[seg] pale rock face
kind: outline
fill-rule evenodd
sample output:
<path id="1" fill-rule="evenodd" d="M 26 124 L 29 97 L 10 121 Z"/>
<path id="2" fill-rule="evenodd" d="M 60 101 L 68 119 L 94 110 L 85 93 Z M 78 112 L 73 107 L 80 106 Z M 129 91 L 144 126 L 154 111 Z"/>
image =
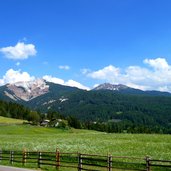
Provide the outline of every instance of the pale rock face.
<path id="1" fill-rule="evenodd" d="M 12 84 L 8 84 L 7 86 L 8 90 L 10 90 L 8 93 L 9 98 L 11 96 L 13 95 L 10 95 L 10 92 L 11 92 L 17 97 L 20 99 L 25 100 L 23 101 L 28 101 L 34 99 L 34 98 L 44 94 L 48 92 L 49 92 L 49 87 L 43 79 L 37 79 L 37 80 L 25 82 L 19 82 Z"/>
<path id="2" fill-rule="evenodd" d="M 123 89 L 127 89 L 128 87 L 124 85 L 121 84 L 115 85 L 108 83 L 103 83 L 105 84 L 101 84 L 95 88 L 93 89 L 96 90 L 113 90 L 118 91 Z"/>
<path id="3" fill-rule="evenodd" d="M 62 96 L 59 100 L 61 103 L 66 101 L 69 100 L 69 99 Z"/>
<path id="4" fill-rule="evenodd" d="M 15 101 L 20 100 L 16 98 L 15 95 L 13 95 L 9 93 L 6 91 L 4 91 L 5 95 L 9 97 Z"/>

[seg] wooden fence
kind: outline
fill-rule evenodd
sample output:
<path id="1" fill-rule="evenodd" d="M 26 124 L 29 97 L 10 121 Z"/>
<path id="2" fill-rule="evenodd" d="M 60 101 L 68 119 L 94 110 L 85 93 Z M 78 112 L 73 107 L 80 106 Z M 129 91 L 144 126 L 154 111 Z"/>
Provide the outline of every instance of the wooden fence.
<path id="1" fill-rule="evenodd" d="M 120 157 L 108 155 L 93 155 L 89 154 L 73 153 L 68 153 L 60 152 L 58 148 L 55 152 L 46 152 L 22 151 L 10 151 L 0 150 L 0 162 L 6 161 L 10 163 L 12 165 L 15 163 L 20 163 L 24 166 L 27 164 L 31 164 L 31 166 L 40 168 L 45 165 L 49 167 L 49 166 L 56 167 L 57 170 L 61 170 L 62 167 L 72 168 L 76 168 L 74 169 L 80 171 L 86 170 L 97 171 L 110 171 L 119 169 L 122 170 L 128 170 L 151 171 L 155 170 L 162 171 L 162 170 L 167 171 L 171 170 L 171 161 L 167 160 L 157 160 L 151 159 L 148 157 L 141 158 L 131 157 Z"/>

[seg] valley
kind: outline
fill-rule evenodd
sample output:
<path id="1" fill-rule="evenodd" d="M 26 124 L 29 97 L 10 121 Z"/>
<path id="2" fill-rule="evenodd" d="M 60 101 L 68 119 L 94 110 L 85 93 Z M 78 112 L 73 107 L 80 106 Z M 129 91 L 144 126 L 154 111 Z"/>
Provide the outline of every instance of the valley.
<path id="1" fill-rule="evenodd" d="M 62 119 L 69 120 L 73 118 L 79 122 L 79 126 L 70 125 L 76 128 L 92 129 L 99 131 L 121 133 L 125 132 L 130 133 L 160 133 L 171 134 L 171 94 L 167 92 L 153 91 L 144 91 L 132 88 L 121 84 L 115 85 L 104 83 L 89 91 L 67 86 L 56 84 L 39 79 L 31 82 L 21 82 L 10 85 L 0 86 L 0 100 L 2 100 L 0 107 L 0 115 L 2 116 L 30 120 L 34 114 L 37 123 L 44 119 Z M 22 106 L 14 105 L 18 104 Z"/>
<path id="2" fill-rule="evenodd" d="M 37 126 L 23 125 L 8 125 L 4 126 L 0 126 L 0 145 L 1 149 L 6 150 L 17 150 L 21 151 L 24 149 L 34 151 L 55 151 L 58 146 L 61 152 L 80 152 L 84 153 L 93 154 L 106 155 L 108 152 L 114 156 L 125 156 L 140 157 L 149 156 L 156 159 L 166 159 L 170 160 L 170 153 L 171 145 L 170 143 L 171 139 L 170 135 L 144 134 L 114 134 L 95 131 L 88 130 L 72 129 L 68 130 L 64 130 L 53 128 L 45 128 Z"/>
<path id="3" fill-rule="evenodd" d="M 51 128 L 47 128 L 39 126 L 35 126 L 28 124 L 21 124 L 22 120 L 11 119 L 9 118 L 0 117 L 0 122 L 5 121 L 6 124 L 0 125 L 0 146 L 3 153 L 2 158 L 4 157 L 4 151 L 14 151 L 14 154 L 18 153 L 20 152 L 22 158 L 23 151 L 28 152 L 33 152 L 36 154 L 34 158 L 37 157 L 37 153 L 41 151 L 42 153 L 49 154 L 46 152 L 52 152 L 55 154 L 56 149 L 58 148 L 61 154 L 69 155 L 71 153 L 77 157 L 79 152 L 83 154 L 95 155 L 106 156 L 109 154 L 113 156 L 113 160 L 118 160 L 117 157 L 120 156 L 119 162 L 131 162 L 132 158 L 137 158 L 137 161 L 131 167 L 138 167 L 141 162 L 145 163 L 144 159 L 147 155 L 151 159 L 166 160 L 170 160 L 171 139 L 170 135 L 158 134 L 139 134 L 117 133 L 109 133 L 90 130 L 80 129 L 76 129 L 72 128 L 67 130 L 68 129 Z M 30 168 L 34 168 L 37 169 L 37 158 L 34 163 L 30 164 L 28 158 L 27 163 L 24 167 L 21 162 L 19 159 L 19 163 L 14 160 L 13 167 L 14 166 Z M 41 170 L 47 170 L 49 171 L 56 170 L 56 168 L 51 166 L 41 165 Z M 78 169 L 61 167 L 60 170 L 62 171 L 66 171 L 69 169 L 74 171 Z M 4 165 L 9 165 L 9 160 L 0 162 Z M 130 167 L 129 165 L 119 165 L 119 168 Z M 61 158 L 61 164 L 63 164 L 63 158 Z M 126 156 L 130 159 L 128 160 L 124 157 Z M 167 169 L 162 168 L 163 171 L 166 171 Z M 14 159 L 18 156 L 14 155 Z"/>

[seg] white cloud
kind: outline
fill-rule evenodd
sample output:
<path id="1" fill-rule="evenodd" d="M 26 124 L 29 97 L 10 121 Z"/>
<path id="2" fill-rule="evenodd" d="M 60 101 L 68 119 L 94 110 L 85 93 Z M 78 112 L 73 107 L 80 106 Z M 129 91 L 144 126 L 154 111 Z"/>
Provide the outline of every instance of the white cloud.
<path id="1" fill-rule="evenodd" d="M 104 80 L 106 79 L 107 80 L 113 80 L 114 82 L 115 77 L 118 77 L 120 73 L 120 69 L 115 67 L 111 65 L 108 66 L 103 68 L 103 69 L 96 71 L 88 73 L 87 76 L 91 77 L 92 78 Z"/>
<path id="2" fill-rule="evenodd" d="M 69 70 L 71 68 L 67 65 L 63 65 L 65 66 L 60 65 L 59 68 L 60 69 L 65 70 Z"/>
<path id="3" fill-rule="evenodd" d="M 148 64 L 155 69 L 160 70 L 162 69 L 163 71 L 163 69 L 166 70 L 170 68 L 170 67 L 167 62 L 165 58 L 157 58 L 155 59 L 146 59 L 145 58 L 144 63 Z"/>
<path id="4" fill-rule="evenodd" d="M 44 77 L 43 75 L 43 79 L 49 82 L 52 82 L 56 84 L 60 84 L 64 85 L 64 80 L 63 80 L 59 78 L 53 77 L 49 75 L 45 75 Z"/>
<path id="5" fill-rule="evenodd" d="M 56 84 L 59 84 L 67 86 L 76 87 L 82 89 L 89 90 L 89 88 L 85 86 L 80 83 L 73 80 L 69 80 L 65 82 L 64 80 L 56 77 L 53 77 L 49 75 L 45 75 L 44 77 L 43 75 L 43 79 L 49 82 L 52 82 Z"/>
<path id="6" fill-rule="evenodd" d="M 22 72 L 19 70 L 16 71 L 12 69 L 9 69 L 3 77 L 4 78 L 0 79 L 0 85 L 3 85 L 9 83 L 13 83 L 23 81 L 31 81 L 35 79 L 35 77 L 31 76 L 26 72 Z"/>
<path id="7" fill-rule="evenodd" d="M 132 87 L 144 90 L 154 90 L 167 91 L 171 92 L 171 67 L 166 60 L 167 59 L 161 58 L 157 58 L 155 59 L 146 59 L 145 58 L 144 63 L 150 65 L 151 68 L 146 67 L 134 66 L 129 66 L 126 68 L 122 70 L 121 69 L 111 65 L 105 67 L 99 70 L 92 72 L 90 72 L 86 73 L 86 76 L 95 79 L 99 80 L 103 80 L 105 82 L 109 82 L 115 84 L 125 84 L 131 87 Z"/>
<path id="8" fill-rule="evenodd" d="M 122 74 L 122 78 L 124 75 L 127 79 L 132 81 L 133 82 L 137 82 L 141 81 L 140 82 L 148 78 L 149 74 L 151 77 L 151 73 L 148 69 L 137 66 L 128 66 L 130 67 L 126 68 L 125 73 L 125 75 Z"/>
<path id="9" fill-rule="evenodd" d="M 76 88 L 88 90 L 91 88 L 85 86 L 80 83 L 73 80 L 68 80 L 65 84 L 65 85 L 73 87 L 78 87 Z"/>
<path id="10" fill-rule="evenodd" d="M 30 56 L 35 56 L 37 52 L 35 48 L 35 45 L 31 44 L 26 44 L 23 42 L 19 42 L 14 46 L 12 46 L 0 48 L 0 52 L 4 54 L 6 58 L 12 59 L 15 60 L 21 60 L 26 59 Z"/>
<path id="11" fill-rule="evenodd" d="M 5 84 L 3 79 L 0 79 L 0 86 L 4 85 Z"/>
<path id="12" fill-rule="evenodd" d="M 114 84 L 124 84 L 128 86 L 144 90 L 154 90 L 167 91 L 171 92 L 171 64 L 170 66 L 166 59 L 162 58 L 157 58 L 155 59 L 145 59 L 144 62 L 147 66 L 142 67 L 140 66 L 129 66 L 124 69 L 122 69 L 112 65 L 107 66 L 101 69 L 94 71 L 88 70 L 82 70 L 82 73 L 88 77 L 94 79 L 100 80 L 100 82 L 108 82 Z M 0 85 L 3 85 L 7 83 L 12 83 L 20 81 L 29 81 L 35 79 L 35 77 L 31 76 L 26 72 L 21 72 L 23 71 L 19 70 L 16 71 L 12 69 L 9 69 L 0 81 Z M 66 81 L 62 79 L 48 75 L 46 75 L 42 78 L 50 82 L 54 82 L 54 83 L 68 86 L 77 87 L 81 89 L 84 89 L 89 90 L 89 87 L 87 87 L 78 82 L 71 79 Z"/>
<path id="13" fill-rule="evenodd" d="M 0 79 L 0 86 L 4 85 L 8 83 L 14 83 L 22 81 L 32 81 L 36 79 L 34 76 L 30 76 L 27 72 L 23 72 L 20 70 L 14 71 L 16 70 L 10 69 L 9 69 L 3 77 L 4 78 Z M 49 75 L 45 75 L 44 77 L 43 75 L 43 79 L 49 82 L 52 82 L 56 84 L 59 84 L 67 86 L 76 87 L 82 89 L 89 90 L 90 88 L 85 86 L 78 82 L 73 80 L 69 80 L 65 82 L 64 80 L 56 77 L 53 77 Z"/>
<path id="14" fill-rule="evenodd" d="M 101 84 L 97 84 L 93 85 L 93 88 L 95 88 L 99 86 Z"/>

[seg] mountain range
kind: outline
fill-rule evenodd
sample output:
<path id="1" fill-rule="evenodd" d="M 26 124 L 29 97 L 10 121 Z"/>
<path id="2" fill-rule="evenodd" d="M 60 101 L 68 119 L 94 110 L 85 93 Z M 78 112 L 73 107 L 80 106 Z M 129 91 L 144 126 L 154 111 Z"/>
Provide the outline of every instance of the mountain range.
<path id="1" fill-rule="evenodd" d="M 63 96 L 69 93 L 74 92 L 85 92 L 87 91 L 83 90 L 73 87 L 65 86 L 45 81 L 46 80 L 41 79 L 37 79 L 37 80 L 25 82 L 18 82 L 11 84 L 7 84 L 5 85 L 0 87 L 0 97 L 1 99 L 5 99 L 9 101 L 12 101 L 25 103 L 29 103 L 34 99 L 38 97 L 43 96 L 44 97 L 46 102 L 49 103 L 46 99 L 46 95 L 48 96 L 50 93 L 52 98 L 51 101 L 53 101 L 53 98 L 57 97 L 62 96 L 57 100 L 62 100 Z M 104 83 L 99 85 L 90 91 L 111 91 L 111 93 L 117 93 L 134 95 L 133 94 L 141 95 L 162 96 L 171 96 L 171 93 L 167 92 L 153 91 L 144 91 L 137 89 L 132 88 L 125 85 L 120 84 L 116 85 L 108 83 Z M 53 96 L 54 93 L 54 97 Z"/>
<path id="2" fill-rule="evenodd" d="M 0 100 L 8 101 L 18 103 L 30 108 L 32 110 L 37 110 L 43 113 L 47 113 L 49 111 L 55 111 L 65 116 L 72 115 L 83 121 L 116 122 L 123 121 L 127 121 L 136 124 L 154 125 L 158 125 L 169 126 L 171 123 L 171 93 L 167 92 L 153 91 L 144 91 L 137 89 L 132 88 L 125 85 L 120 84 L 116 85 L 106 83 L 99 85 L 95 88 L 89 91 L 76 88 L 77 87 L 70 87 L 49 82 L 42 79 L 38 79 L 30 82 L 20 82 L 12 84 L 8 84 L 0 87 Z"/>

